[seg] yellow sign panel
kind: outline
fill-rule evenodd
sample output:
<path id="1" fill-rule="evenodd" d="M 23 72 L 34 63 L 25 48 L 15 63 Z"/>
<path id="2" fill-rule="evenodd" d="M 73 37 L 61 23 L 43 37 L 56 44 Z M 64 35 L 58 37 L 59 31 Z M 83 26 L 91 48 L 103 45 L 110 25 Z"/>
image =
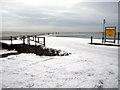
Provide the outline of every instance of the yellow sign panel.
<path id="1" fill-rule="evenodd" d="M 115 28 L 106 28 L 106 36 L 113 36 L 114 38 L 115 34 Z"/>

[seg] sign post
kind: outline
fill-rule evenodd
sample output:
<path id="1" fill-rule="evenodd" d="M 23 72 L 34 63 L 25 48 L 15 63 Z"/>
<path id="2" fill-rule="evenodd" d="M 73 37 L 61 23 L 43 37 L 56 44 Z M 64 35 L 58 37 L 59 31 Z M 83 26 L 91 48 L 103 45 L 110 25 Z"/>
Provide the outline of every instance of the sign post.
<path id="1" fill-rule="evenodd" d="M 105 43 L 104 38 L 104 31 L 106 20 L 104 18 L 103 23 L 103 28 L 102 39 L 102 44 L 104 40 Z"/>

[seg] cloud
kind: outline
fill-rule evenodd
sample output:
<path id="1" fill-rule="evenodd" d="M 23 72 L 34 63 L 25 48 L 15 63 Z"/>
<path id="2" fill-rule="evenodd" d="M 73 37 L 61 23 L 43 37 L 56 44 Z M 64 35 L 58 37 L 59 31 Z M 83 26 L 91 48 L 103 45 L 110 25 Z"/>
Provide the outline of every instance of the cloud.
<path id="1" fill-rule="evenodd" d="M 28 0 L 16 0 L 10 1 L 6 0 L 2 1 L 2 2 L 2 8 L 0 11 L 1 15 L 2 13 L 3 24 L 4 30 L 12 30 L 18 28 L 20 29 L 18 30 L 23 30 L 24 32 L 25 28 L 27 31 L 27 28 L 31 30 L 31 31 L 37 28 L 40 29 L 47 30 L 57 29 L 55 28 L 56 26 L 58 30 L 59 28 L 62 30 L 66 28 L 68 31 L 69 29 L 65 27 L 75 28 L 76 26 L 76 30 L 79 30 L 81 26 L 82 27 L 96 27 L 100 28 L 102 25 L 104 17 L 106 19 L 108 24 L 111 25 L 117 25 L 118 15 L 117 8 L 118 10 L 117 4 L 119 3 L 115 2 L 80 2 L 80 0 L 33 0 L 29 0 L 29 3 Z M 30 26 L 31 28 L 31 29 L 29 28 Z M 86 28 L 85 30 L 87 30 Z M 31 27 L 32 26 L 34 27 Z M 22 27 L 24 28 L 21 28 Z M 48 28 L 45 28 L 46 27 Z M 51 28 L 52 26 L 52 29 Z M 43 29 L 44 28 L 46 29 Z"/>

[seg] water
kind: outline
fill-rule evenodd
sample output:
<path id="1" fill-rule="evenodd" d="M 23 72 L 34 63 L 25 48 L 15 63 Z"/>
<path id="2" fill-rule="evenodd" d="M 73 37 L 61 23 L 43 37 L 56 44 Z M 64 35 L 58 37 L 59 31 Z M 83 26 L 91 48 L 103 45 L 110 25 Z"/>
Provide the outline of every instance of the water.
<path id="1" fill-rule="evenodd" d="M 91 36 L 96 39 L 102 39 L 102 33 L 100 32 L 2 32 L 2 36 L 4 37 L 9 36 L 13 36 L 26 35 L 36 35 L 49 34 L 50 36 L 63 37 L 69 37 L 82 38 L 90 38 Z M 117 35 L 116 36 L 117 38 Z"/>
<path id="2" fill-rule="evenodd" d="M 59 32 L 61 33 L 57 33 L 50 36 L 63 37 L 69 37 L 82 38 L 91 38 L 91 35 L 93 38 L 100 39 L 102 38 L 102 33 L 98 32 L 74 32 L 64 33 L 66 32 L 63 33 Z"/>
<path id="3" fill-rule="evenodd" d="M 13 36 L 28 35 L 37 35 L 46 34 L 43 32 L 2 32 L 2 37 Z"/>
<path id="4" fill-rule="evenodd" d="M 91 38 L 91 36 L 95 39 L 102 39 L 103 35 L 103 33 L 101 32 L 70 32 L 64 33 L 66 32 L 62 33 L 64 32 L 60 32 L 52 35 L 50 36 L 63 37 L 70 37 L 83 38 Z M 108 37 L 106 38 L 113 39 L 114 39 L 114 37 Z M 118 36 L 116 33 L 116 38 L 117 40 Z"/>

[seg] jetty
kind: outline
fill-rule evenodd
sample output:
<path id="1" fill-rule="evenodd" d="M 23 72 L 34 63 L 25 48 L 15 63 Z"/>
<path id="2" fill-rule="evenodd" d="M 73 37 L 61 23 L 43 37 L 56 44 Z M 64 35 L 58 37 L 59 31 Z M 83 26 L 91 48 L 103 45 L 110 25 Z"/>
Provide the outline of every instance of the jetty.
<path id="1" fill-rule="evenodd" d="M 45 37 L 41 37 L 34 35 L 35 36 L 30 36 L 26 35 L 28 36 L 10 36 L 10 40 L 8 40 L 0 42 L 1 44 L 1 46 L 3 49 L 14 50 L 18 52 L 13 52 L 2 54 L 1 53 L 0 57 L 6 57 L 10 55 L 14 55 L 22 53 L 33 53 L 40 56 L 44 55 L 45 56 L 66 56 L 70 54 L 71 53 L 63 52 L 62 54 L 62 50 L 59 50 L 51 48 L 47 48 L 45 45 L 46 41 L 45 43 Z"/>

